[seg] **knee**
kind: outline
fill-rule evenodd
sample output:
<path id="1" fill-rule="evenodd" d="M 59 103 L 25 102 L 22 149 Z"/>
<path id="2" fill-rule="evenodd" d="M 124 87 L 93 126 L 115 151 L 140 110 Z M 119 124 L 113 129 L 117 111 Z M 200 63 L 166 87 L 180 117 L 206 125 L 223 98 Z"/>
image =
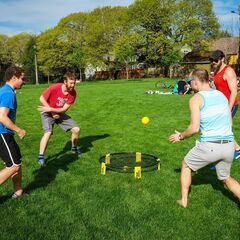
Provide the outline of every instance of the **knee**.
<path id="1" fill-rule="evenodd" d="M 50 138 L 52 134 L 52 132 L 50 130 L 49 132 L 45 132 L 44 135 L 46 137 Z"/>
<path id="2" fill-rule="evenodd" d="M 222 180 L 222 182 L 226 185 L 228 183 L 229 177 L 227 178 Z"/>
<path id="3" fill-rule="evenodd" d="M 186 164 L 185 160 L 182 160 L 182 167 L 184 168 L 188 168 L 187 164 Z"/>
<path id="4" fill-rule="evenodd" d="M 75 127 L 71 129 L 72 133 L 77 134 L 79 134 L 80 130 L 80 128 L 79 127 Z"/>

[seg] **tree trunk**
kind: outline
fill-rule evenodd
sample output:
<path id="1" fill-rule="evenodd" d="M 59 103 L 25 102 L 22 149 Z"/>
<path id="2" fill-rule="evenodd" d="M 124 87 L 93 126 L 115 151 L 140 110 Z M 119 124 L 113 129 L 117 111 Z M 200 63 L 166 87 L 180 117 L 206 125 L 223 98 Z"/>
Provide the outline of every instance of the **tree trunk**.
<path id="1" fill-rule="evenodd" d="M 49 71 L 47 76 L 48 80 L 48 85 L 50 85 L 50 76 Z"/>
<path id="2" fill-rule="evenodd" d="M 169 66 L 164 66 L 164 77 L 168 77 L 169 70 Z"/>
<path id="3" fill-rule="evenodd" d="M 80 67 L 80 80 L 82 83 L 82 71 Z"/>
<path id="4" fill-rule="evenodd" d="M 128 68 L 126 64 L 126 76 L 128 81 L 129 76 L 128 72 Z"/>

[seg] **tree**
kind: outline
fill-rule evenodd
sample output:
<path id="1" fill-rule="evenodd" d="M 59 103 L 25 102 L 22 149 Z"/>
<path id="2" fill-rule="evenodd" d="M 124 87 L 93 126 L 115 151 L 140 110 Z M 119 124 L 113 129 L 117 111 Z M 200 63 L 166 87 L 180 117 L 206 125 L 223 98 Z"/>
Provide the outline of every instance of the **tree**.
<path id="1" fill-rule="evenodd" d="M 68 62 L 72 65 L 77 67 L 79 71 L 80 75 L 80 81 L 82 81 L 82 68 L 84 68 L 86 64 L 86 59 L 85 55 L 80 47 L 73 49 L 73 53 L 68 55 L 67 58 Z"/>
<path id="2" fill-rule="evenodd" d="M 32 36 L 28 42 L 27 42 L 25 47 L 24 50 L 23 54 L 21 58 L 21 60 L 23 67 L 25 70 L 25 77 L 27 81 L 31 83 L 35 83 L 36 82 L 35 75 L 35 66 L 34 62 L 35 54 L 36 36 Z"/>
<path id="3" fill-rule="evenodd" d="M 9 49 L 7 44 L 8 38 L 6 35 L 0 35 L 0 65 L 7 65 L 11 64 L 10 50 Z"/>
<path id="4" fill-rule="evenodd" d="M 119 37 L 117 41 L 116 41 L 113 49 L 115 57 L 120 63 L 124 63 L 125 65 L 126 72 L 127 76 L 127 80 L 129 77 L 129 66 L 130 64 L 135 62 L 136 60 L 136 53 L 135 53 L 133 44 L 131 41 L 131 39 L 126 36 L 122 35 L 124 36 Z"/>
<path id="5" fill-rule="evenodd" d="M 192 47 L 198 46 L 199 47 L 206 47 L 208 41 L 217 36 L 219 27 L 217 19 L 213 11 L 212 4 L 210 0 L 151 0 L 136 0 L 129 8 L 129 16 L 131 16 L 131 26 L 132 30 L 137 32 L 146 38 L 146 53 L 145 58 L 148 64 L 158 66 L 164 64 L 169 57 L 169 53 L 175 53 L 180 52 L 180 49 L 186 44 Z M 166 53 L 167 57 L 163 57 Z"/>
<path id="6" fill-rule="evenodd" d="M 11 64 L 21 65 L 22 64 L 21 59 L 24 52 L 25 47 L 28 42 L 32 36 L 31 34 L 25 33 L 22 33 L 15 35 L 9 38 L 8 37 L 7 44 L 7 48 L 9 49 L 11 60 Z"/>
<path id="7" fill-rule="evenodd" d="M 98 8 L 91 12 L 87 21 L 86 38 L 85 50 L 88 57 L 90 63 L 94 66 L 100 66 L 108 68 L 111 64 L 110 60 L 113 55 L 113 46 L 115 42 L 118 37 L 125 33 L 125 29 L 127 28 L 127 7 L 105 7 L 103 8 Z"/>
<path id="8" fill-rule="evenodd" d="M 56 27 L 54 28 L 49 30 L 43 33 L 37 37 L 36 45 L 38 53 L 38 58 L 40 70 L 47 75 L 54 75 L 59 76 L 63 74 L 66 70 L 67 69 L 71 67 L 71 65 L 66 60 L 67 56 L 71 53 L 71 49 L 69 48 L 68 41 L 64 38 L 62 38 L 62 30 Z"/>

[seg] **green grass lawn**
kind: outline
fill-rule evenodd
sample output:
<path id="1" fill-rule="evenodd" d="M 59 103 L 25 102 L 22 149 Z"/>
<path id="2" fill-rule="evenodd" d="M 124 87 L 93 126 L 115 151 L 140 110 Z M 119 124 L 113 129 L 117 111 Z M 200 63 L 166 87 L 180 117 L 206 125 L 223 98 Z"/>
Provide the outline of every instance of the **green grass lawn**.
<path id="1" fill-rule="evenodd" d="M 215 171 L 210 171 L 208 167 L 193 175 L 193 179 L 189 205 L 189 209 L 183 209 L 176 204 L 176 200 L 180 197 L 180 187 L 179 182 L 181 161 L 188 151 L 194 144 L 198 136 L 172 145 L 168 142 L 167 137 L 176 130 L 183 131 L 189 123 L 188 96 L 164 95 L 150 95 L 143 93 L 147 90 L 154 89 L 157 79 L 147 80 L 109 81 L 82 84 L 75 86 L 79 97 L 68 113 L 81 127 L 81 137 L 79 144 L 83 151 L 82 155 L 78 158 L 70 152 L 70 135 L 65 133 L 56 126 L 46 153 L 47 167 L 41 169 L 37 163 L 39 142 L 42 135 L 40 117 L 37 109 L 40 95 L 47 85 L 27 86 L 17 92 L 18 102 L 18 111 L 17 124 L 27 131 L 27 136 L 23 141 L 16 138 L 21 148 L 23 159 L 23 185 L 32 194 L 18 199 L 6 199 L 12 192 L 12 184 L 10 180 L 0 188 L 0 210 L 1 214 L 0 229 L 0 239 L 8 240 L 27 239 L 77 239 L 149 239 L 227 239 L 232 240 L 240 238 L 239 207 L 236 200 L 217 179 Z M 108 171 L 105 176 L 100 176 L 100 169 L 99 158 L 106 153 L 121 152 L 125 151 L 149 153 L 159 156 L 161 160 L 161 171 L 145 172 L 140 180 L 135 180 L 132 173 L 127 174 Z M 234 118 L 234 130 L 237 140 L 240 141 L 240 112 Z M 240 159 L 233 162 L 232 175 L 240 182 Z M 148 116 L 151 120 L 150 124 L 145 126 L 140 123 L 143 116 Z M 0 162 L 1 168 L 5 166 Z M 170 79 L 165 82 L 170 83 Z"/>

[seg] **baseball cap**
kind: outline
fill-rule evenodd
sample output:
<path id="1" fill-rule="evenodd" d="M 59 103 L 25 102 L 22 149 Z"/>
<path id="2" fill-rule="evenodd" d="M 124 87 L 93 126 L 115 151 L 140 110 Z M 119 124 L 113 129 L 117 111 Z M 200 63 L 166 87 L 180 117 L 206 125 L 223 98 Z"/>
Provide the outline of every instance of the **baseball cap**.
<path id="1" fill-rule="evenodd" d="M 220 50 L 215 50 L 212 54 L 209 59 L 211 61 L 218 60 L 225 57 L 225 54 Z"/>
<path id="2" fill-rule="evenodd" d="M 189 84 L 191 83 L 191 81 L 195 79 L 193 76 L 191 76 L 187 78 L 186 82 Z"/>

